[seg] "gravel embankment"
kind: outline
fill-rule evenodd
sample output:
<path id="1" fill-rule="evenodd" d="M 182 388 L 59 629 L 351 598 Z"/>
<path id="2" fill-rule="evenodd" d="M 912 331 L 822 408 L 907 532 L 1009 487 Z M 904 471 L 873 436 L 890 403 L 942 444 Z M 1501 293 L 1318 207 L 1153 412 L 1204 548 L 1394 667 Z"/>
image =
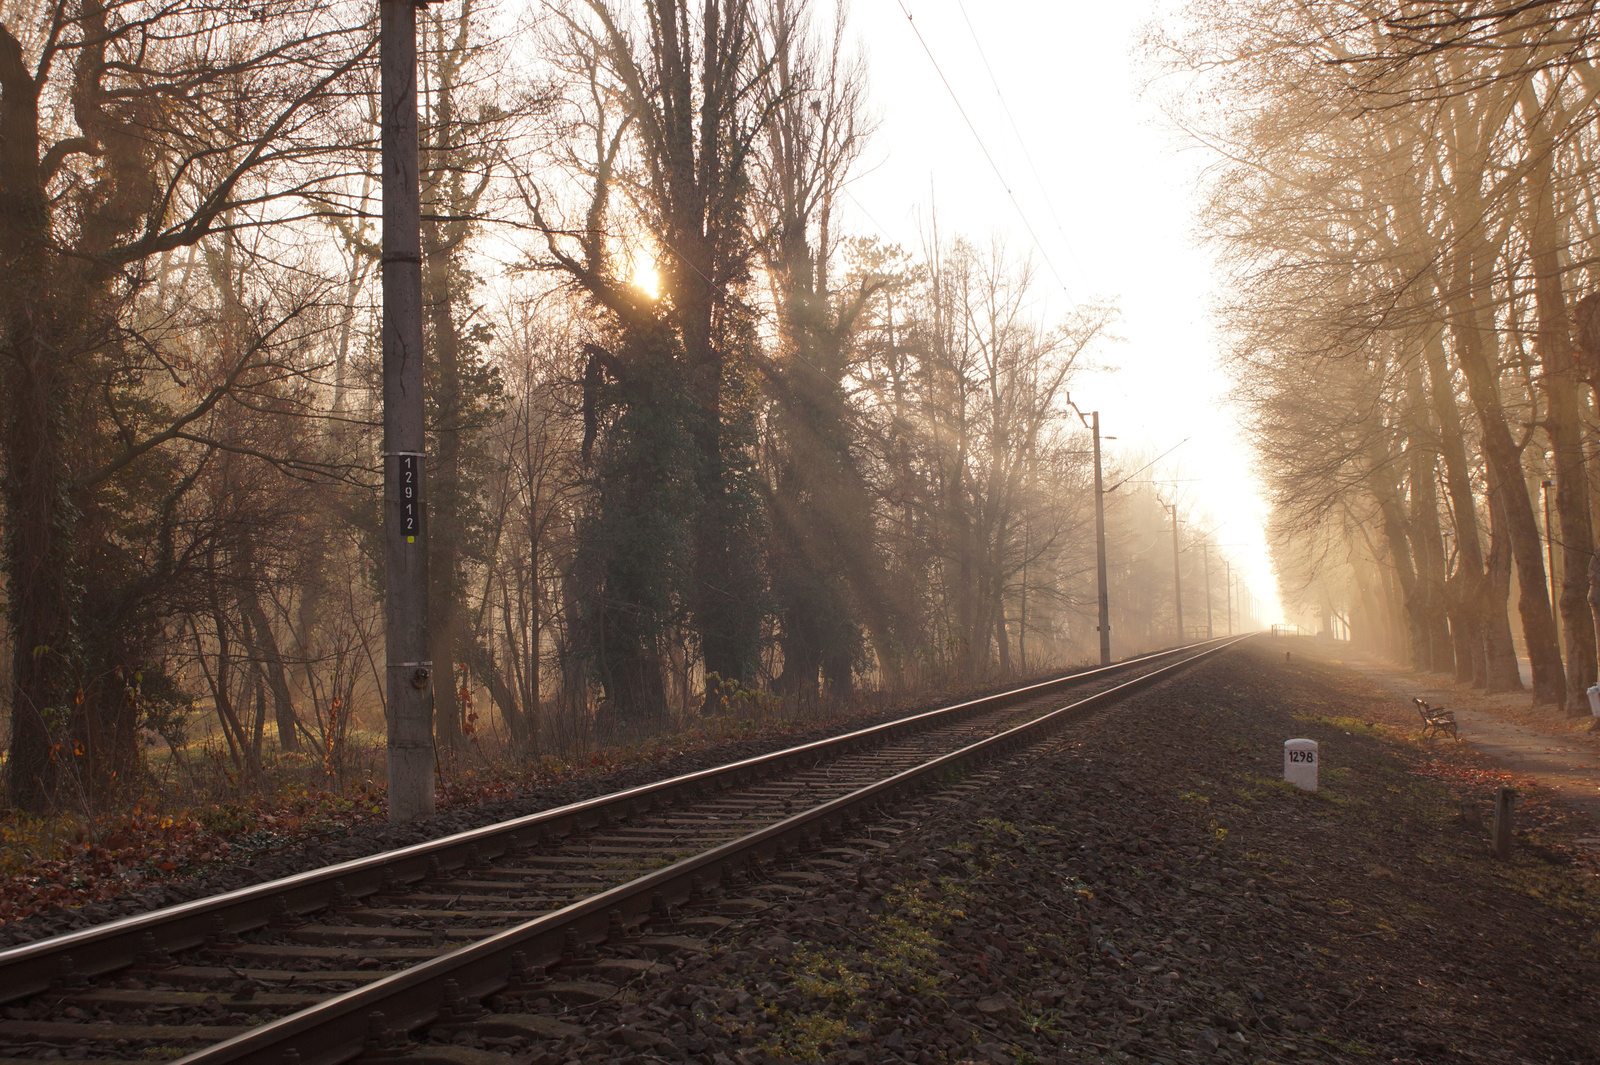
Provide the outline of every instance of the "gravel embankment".
<path id="1" fill-rule="evenodd" d="M 1051 749 L 992 769 L 959 788 L 923 799 L 855 846 L 746 893 L 773 901 L 769 910 L 727 924 L 704 952 L 673 955 L 671 970 L 640 978 L 627 998 L 573 1012 L 586 1034 L 517 1051 L 536 1065 L 566 1062 L 1028 1062 L 1600 1062 L 1600 1023 L 1595 1006 L 1600 898 L 1593 866 L 1563 841 L 1595 830 L 1555 814 L 1503 864 L 1488 857 L 1482 794 L 1464 796 L 1441 781 L 1452 767 L 1481 770 L 1469 752 L 1371 721 L 1391 716 L 1383 694 L 1353 673 L 1298 657 L 1286 665 L 1280 646 L 1263 639 L 1064 733 Z M 1322 743 L 1322 791 L 1310 795 L 1282 784 L 1282 740 L 1298 735 Z"/>

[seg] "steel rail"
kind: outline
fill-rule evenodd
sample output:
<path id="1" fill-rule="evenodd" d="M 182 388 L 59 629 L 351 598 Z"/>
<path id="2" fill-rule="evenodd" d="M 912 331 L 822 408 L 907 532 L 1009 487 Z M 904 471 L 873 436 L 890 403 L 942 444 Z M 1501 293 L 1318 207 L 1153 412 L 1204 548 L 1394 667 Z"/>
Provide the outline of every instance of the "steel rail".
<path id="1" fill-rule="evenodd" d="M 48 990 L 54 983 L 115 972 L 159 951 L 176 951 L 328 908 L 340 900 L 360 898 L 450 870 L 462 869 L 574 832 L 605 825 L 687 795 L 749 782 L 798 765 L 811 764 L 873 744 L 1099 677 L 1120 673 L 1163 659 L 1226 644 L 1226 638 L 1166 650 L 1070 674 L 797 746 L 583 800 L 502 822 L 130 916 L 0 951 L 0 1005 Z"/>
<path id="2" fill-rule="evenodd" d="M 535 970 L 580 955 L 586 947 L 655 916 L 664 918 L 670 907 L 697 900 L 745 867 L 815 849 L 817 838 L 830 838 L 867 808 L 898 801 L 923 788 L 955 778 L 981 760 L 1036 742 L 1051 730 L 1162 681 L 1182 669 L 1249 638 L 1249 634 L 1212 641 L 1198 653 L 1033 719 L 1029 722 L 916 766 L 716 847 L 445 954 L 183 1057 L 178 1065 L 338 1065 L 362 1054 L 396 1054 L 399 1035 L 429 1024 L 471 1024 L 477 1000 L 496 993 L 532 990 L 527 981 Z"/>

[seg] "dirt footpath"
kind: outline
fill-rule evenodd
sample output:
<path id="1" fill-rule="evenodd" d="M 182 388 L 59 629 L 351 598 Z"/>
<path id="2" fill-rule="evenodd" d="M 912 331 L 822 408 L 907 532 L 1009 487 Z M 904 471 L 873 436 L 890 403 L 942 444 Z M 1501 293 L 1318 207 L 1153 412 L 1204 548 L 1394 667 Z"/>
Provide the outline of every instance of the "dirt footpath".
<path id="1" fill-rule="evenodd" d="M 1489 757 L 1519 781 L 1549 789 L 1571 805 L 1600 822 L 1600 730 L 1593 717 L 1569 718 L 1553 707 L 1533 708 L 1528 692 L 1487 695 L 1442 674 L 1414 674 L 1383 663 L 1354 659 L 1341 663 L 1361 673 L 1378 686 L 1394 694 L 1403 714 L 1413 697 L 1453 709 L 1459 722 L 1461 739 Z M 1299 640 L 1300 651 L 1339 663 L 1335 648 Z M 1591 845 L 1600 849 L 1600 839 Z"/>
<path id="2" fill-rule="evenodd" d="M 1285 664 L 1282 645 L 1261 638 L 1070 731 L 1055 745 L 906 806 L 894 821 L 716 905 L 731 921 L 697 948 L 687 944 L 620 998 L 572 1014 L 584 1033 L 529 1050 L 536 1065 L 566 1062 L 1000 1062 L 1599 1062 L 1600 897 L 1593 863 L 1571 841 L 1600 833 L 1536 788 L 1524 793 L 1514 859 L 1493 861 L 1480 820 L 1502 775 L 1464 744 L 1419 742 L 1392 695 L 1345 668 L 1299 656 Z M 1300 735 L 1320 741 L 1322 789 L 1313 795 L 1282 784 L 1282 741 Z"/>

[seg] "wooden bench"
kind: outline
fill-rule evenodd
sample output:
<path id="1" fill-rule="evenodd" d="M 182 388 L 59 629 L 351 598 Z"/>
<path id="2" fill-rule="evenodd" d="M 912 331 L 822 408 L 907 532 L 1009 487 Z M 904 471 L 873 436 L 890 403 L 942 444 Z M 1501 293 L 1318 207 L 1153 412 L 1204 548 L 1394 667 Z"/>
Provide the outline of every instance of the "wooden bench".
<path id="1" fill-rule="evenodd" d="M 1459 742 L 1458 727 L 1453 711 L 1443 707 L 1434 707 L 1419 697 L 1412 700 L 1416 706 L 1422 719 L 1422 735 L 1425 737 L 1447 732 Z"/>

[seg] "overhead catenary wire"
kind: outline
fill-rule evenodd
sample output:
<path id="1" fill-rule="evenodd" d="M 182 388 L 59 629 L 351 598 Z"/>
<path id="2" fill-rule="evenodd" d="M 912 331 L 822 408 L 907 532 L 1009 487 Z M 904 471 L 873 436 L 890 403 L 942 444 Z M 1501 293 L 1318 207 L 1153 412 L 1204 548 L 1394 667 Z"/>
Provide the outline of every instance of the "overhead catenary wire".
<path id="1" fill-rule="evenodd" d="M 1065 249 L 1075 268 L 1083 275 L 1082 265 L 1078 260 L 1041 175 L 1017 123 L 1008 102 L 978 37 L 962 0 L 957 0 L 957 4 L 979 57 L 990 80 L 992 87 L 1036 183 L 1042 199 Z"/>
<path id="2" fill-rule="evenodd" d="M 1189 441 L 1190 437 L 1185 437 L 1176 444 L 1151 460 L 1144 465 L 1104 490 L 1108 493 L 1129 482 L 1140 473 L 1154 465 Z"/>
<path id="3" fill-rule="evenodd" d="M 1079 306 L 1069 287 L 1046 250 L 1027 214 L 1023 209 L 1011 186 L 967 112 L 958 95 L 917 26 L 913 16 L 903 0 L 896 0 L 924 52 L 927 56 L 968 129 L 1010 200 L 1035 247 L 1074 310 Z"/>
<path id="4" fill-rule="evenodd" d="M 882 225 L 849 189 L 846 187 L 841 190 L 880 234 L 888 234 L 888 229 Z"/>
<path id="5" fill-rule="evenodd" d="M 917 24 L 905 0 L 896 0 L 918 42 L 987 163 L 1005 192 L 1034 246 L 1073 309 L 1077 309 L 1078 301 L 1040 239 L 1038 231 L 976 125 Z M 1035 162 L 1021 134 L 1013 113 L 984 50 L 962 0 L 956 1 L 970 37 L 1044 201 L 1045 206 L 1069 256 L 1076 258 Z M 1189 441 L 1186 437 L 1131 474 L 1104 489 L 1107 494 L 1125 485 Z M 865 214 L 865 207 L 856 201 Z"/>

